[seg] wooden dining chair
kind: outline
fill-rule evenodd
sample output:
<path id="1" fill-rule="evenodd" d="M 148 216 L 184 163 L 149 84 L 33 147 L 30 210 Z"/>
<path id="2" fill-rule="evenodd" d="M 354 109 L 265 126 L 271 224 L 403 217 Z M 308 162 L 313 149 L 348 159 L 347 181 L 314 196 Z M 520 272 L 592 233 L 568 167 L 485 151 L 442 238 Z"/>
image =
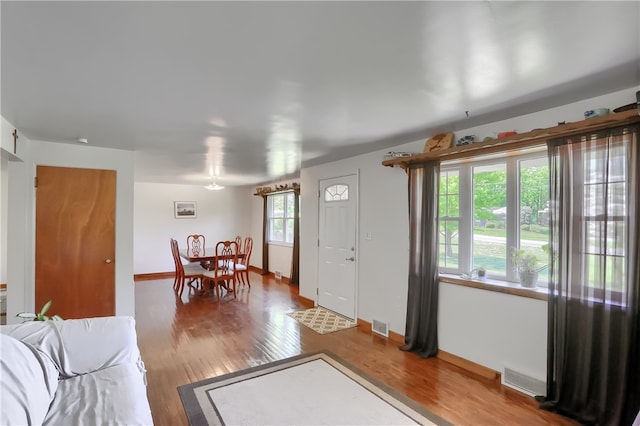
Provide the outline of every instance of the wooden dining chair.
<path id="1" fill-rule="evenodd" d="M 206 244 L 205 236 L 200 234 L 193 234 L 187 236 L 187 250 L 189 254 L 197 256 L 205 251 L 205 242 Z M 208 264 L 204 264 L 199 262 L 189 262 L 185 265 L 194 266 L 200 265 L 205 268 L 209 268 Z"/>
<path id="2" fill-rule="evenodd" d="M 236 242 L 239 253 L 242 248 L 242 237 L 239 235 L 237 235 L 234 241 Z"/>
<path id="3" fill-rule="evenodd" d="M 174 291 L 177 291 L 180 277 L 179 269 L 177 264 L 178 258 L 177 260 L 174 246 L 174 242 L 176 246 L 177 245 L 177 241 L 172 238 L 170 238 L 170 247 L 172 256 L 174 263 L 175 274 L 174 279 L 173 287 Z"/>
<path id="4" fill-rule="evenodd" d="M 214 287 L 219 301 L 220 299 L 220 286 L 223 281 L 225 283 L 227 291 L 231 291 L 236 297 L 236 278 L 235 271 L 233 266 L 238 262 L 238 244 L 234 241 L 221 241 L 216 244 L 216 261 L 213 262 L 214 270 L 206 270 L 203 272 L 202 289 L 206 294 L 209 287 Z"/>
<path id="5" fill-rule="evenodd" d="M 170 241 L 173 258 L 176 271 L 173 288 L 175 292 L 177 292 L 180 297 L 184 289 L 185 283 L 189 279 L 189 286 L 195 281 L 199 283 L 202 288 L 203 273 L 205 270 L 198 264 L 183 265 L 179 252 L 178 240 L 172 239 Z"/>
<path id="6" fill-rule="evenodd" d="M 238 264 L 234 264 L 234 268 L 237 275 L 242 284 L 246 284 L 250 287 L 249 275 L 248 273 L 250 262 L 249 264 L 253 245 L 253 241 L 252 237 L 246 237 L 244 241 L 244 247 L 242 251 L 244 257 L 238 260 Z"/>
<path id="7" fill-rule="evenodd" d="M 205 236 L 200 234 L 193 234 L 187 236 L 187 249 L 191 255 L 197 255 L 204 252 L 205 246 Z"/>

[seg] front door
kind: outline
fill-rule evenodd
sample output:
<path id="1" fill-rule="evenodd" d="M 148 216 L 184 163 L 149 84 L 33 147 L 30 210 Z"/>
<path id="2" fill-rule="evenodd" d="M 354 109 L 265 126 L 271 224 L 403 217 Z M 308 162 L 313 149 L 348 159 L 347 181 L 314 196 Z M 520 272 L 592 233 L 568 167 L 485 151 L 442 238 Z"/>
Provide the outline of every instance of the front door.
<path id="1" fill-rule="evenodd" d="M 357 258 L 356 247 L 357 175 L 349 175 L 343 177 L 333 178 L 320 181 L 319 218 L 319 301 L 319 305 L 351 319 L 355 319 L 356 313 L 356 262 Z"/>
<path id="2" fill-rule="evenodd" d="M 112 170 L 102 170 L 37 166 L 36 212 L 35 293 L 35 308 L 37 313 L 48 300 L 53 300 L 49 314 L 56 314 L 66 319 L 115 315 L 115 206 L 116 172 Z"/>

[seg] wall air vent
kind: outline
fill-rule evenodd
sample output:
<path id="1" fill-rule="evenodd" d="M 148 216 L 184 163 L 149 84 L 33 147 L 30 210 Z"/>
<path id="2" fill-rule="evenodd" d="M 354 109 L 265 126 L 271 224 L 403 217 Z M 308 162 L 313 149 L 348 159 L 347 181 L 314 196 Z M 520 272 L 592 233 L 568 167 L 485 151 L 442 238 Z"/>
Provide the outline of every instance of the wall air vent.
<path id="1" fill-rule="evenodd" d="M 387 337 L 389 336 L 388 325 L 388 323 L 383 322 L 379 320 L 374 319 L 372 323 L 372 332 Z"/>
<path id="2" fill-rule="evenodd" d="M 532 396 L 542 396 L 546 395 L 546 381 L 538 379 L 513 369 L 505 367 L 504 372 L 502 375 L 502 384 L 529 395 Z"/>

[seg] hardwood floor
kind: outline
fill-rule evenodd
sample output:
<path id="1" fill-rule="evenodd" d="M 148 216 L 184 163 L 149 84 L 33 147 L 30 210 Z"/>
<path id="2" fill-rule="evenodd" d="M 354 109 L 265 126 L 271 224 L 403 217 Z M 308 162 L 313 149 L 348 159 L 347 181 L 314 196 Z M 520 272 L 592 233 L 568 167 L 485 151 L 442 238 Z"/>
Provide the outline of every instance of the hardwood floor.
<path id="1" fill-rule="evenodd" d="M 297 288 L 251 272 L 252 288 L 240 287 L 236 301 L 229 295 L 219 303 L 214 296 L 200 297 L 185 289 L 181 299 L 172 290 L 173 278 L 136 282 L 136 316 L 138 340 L 147 370 L 148 394 L 155 425 L 175 426 L 188 424 L 177 390 L 177 386 L 308 352 L 329 350 L 363 371 L 413 399 L 431 411 L 454 424 L 469 425 L 576 425 L 571 420 L 539 409 L 534 399 L 503 386 L 497 381 L 482 378 L 439 359 L 423 359 L 413 354 L 400 351 L 395 343 L 363 331 L 358 327 L 326 335 L 319 335 L 286 315 L 289 311 L 306 308 L 297 296 Z M 284 394 L 287 389 L 273 389 Z"/>

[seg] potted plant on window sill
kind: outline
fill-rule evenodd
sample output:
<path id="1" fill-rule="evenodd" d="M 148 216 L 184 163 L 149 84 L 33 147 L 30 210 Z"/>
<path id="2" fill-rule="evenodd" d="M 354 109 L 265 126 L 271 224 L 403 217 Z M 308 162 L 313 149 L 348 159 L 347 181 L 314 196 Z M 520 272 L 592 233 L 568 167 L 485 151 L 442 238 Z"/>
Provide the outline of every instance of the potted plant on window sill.
<path id="1" fill-rule="evenodd" d="M 540 266 L 538 258 L 534 255 L 526 252 L 522 249 L 511 248 L 511 259 L 513 264 L 519 275 L 521 286 L 527 288 L 534 288 L 537 286 L 538 276 L 539 272 L 546 268 L 547 264 Z M 545 247 L 542 247 L 545 252 Z"/>

